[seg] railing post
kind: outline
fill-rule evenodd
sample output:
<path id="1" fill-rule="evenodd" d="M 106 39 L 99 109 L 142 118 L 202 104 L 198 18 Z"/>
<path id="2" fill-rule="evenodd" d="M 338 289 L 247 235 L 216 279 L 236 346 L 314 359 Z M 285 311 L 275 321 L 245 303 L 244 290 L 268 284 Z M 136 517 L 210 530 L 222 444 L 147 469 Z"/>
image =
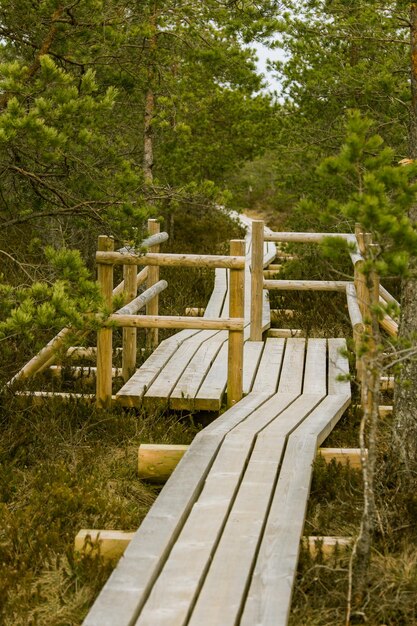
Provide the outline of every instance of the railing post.
<path id="1" fill-rule="evenodd" d="M 250 341 L 262 341 L 262 324 L 263 302 L 263 266 L 264 232 L 264 221 L 255 219 L 252 223 L 252 243 L 251 266 L 251 310 Z"/>
<path id="2" fill-rule="evenodd" d="M 158 346 L 158 329 L 154 329 L 148 329 L 146 335 L 146 344 L 147 350 L 152 351 Z M 151 287 L 159 281 L 159 266 L 148 266 L 148 273 L 147 288 Z M 157 296 L 146 306 L 146 315 L 158 315 L 159 311 L 159 297 Z M 150 236 L 160 232 L 160 225 L 157 219 L 148 219 L 148 232 Z M 160 245 L 149 247 L 149 252 L 156 253 L 160 251 Z"/>
<path id="3" fill-rule="evenodd" d="M 122 375 L 125 382 L 133 375 L 136 365 L 137 343 L 137 328 L 123 328 L 123 341 L 122 364 Z M 137 295 L 137 267 L 135 266 L 123 265 L 124 289 L 124 304 L 131 302 Z"/>
<path id="4" fill-rule="evenodd" d="M 243 391 L 243 356 L 244 332 L 243 329 L 238 331 L 229 331 L 228 355 L 227 405 L 230 407 L 238 402 L 242 399 Z M 230 269 L 230 295 L 229 314 L 230 318 L 244 318 L 244 297 L 245 269 Z M 230 243 L 230 255 L 245 256 L 245 241 L 241 240 L 232 240 Z"/>
<path id="5" fill-rule="evenodd" d="M 97 367 L 96 390 L 96 406 L 99 408 L 110 408 L 112 399 L 112 328 L 103 328 L 98 331 L 97 340 Z M 112 309 L 113 289 L 113 265 L 99 264 L 97 269 L 100 288 L 105 304 L 110 313 Z M 112 237 L 104 236 L 99 236 L 98 241 L 98 251 L 114 251 L 114 241 Z"/>

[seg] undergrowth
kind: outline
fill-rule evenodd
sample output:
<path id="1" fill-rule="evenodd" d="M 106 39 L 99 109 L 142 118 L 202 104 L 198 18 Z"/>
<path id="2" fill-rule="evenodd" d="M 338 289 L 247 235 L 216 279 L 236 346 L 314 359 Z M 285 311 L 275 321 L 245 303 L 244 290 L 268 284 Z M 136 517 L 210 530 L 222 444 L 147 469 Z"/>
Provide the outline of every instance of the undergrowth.
<path id="1" fill-rule="evenodd" d="M 137 449 L 141 442 L 190 443 L 196 430 L 188 422 L 164 415 L 115 411 L 110 413 L 96 412 L 93 408 L 73 403 L 65 405 L 57 402 L 38 407 L 6 402 L 2 409 L 0 451 L 0 623 L 7 625 L 78 625 L 112 569 L 99 558 L 74 558 L 73 544 L 76 533 L 82 528 L 133 530 L 137 528 L 157 495 L 157 489 L 142 482 L 137 476 Z"/>

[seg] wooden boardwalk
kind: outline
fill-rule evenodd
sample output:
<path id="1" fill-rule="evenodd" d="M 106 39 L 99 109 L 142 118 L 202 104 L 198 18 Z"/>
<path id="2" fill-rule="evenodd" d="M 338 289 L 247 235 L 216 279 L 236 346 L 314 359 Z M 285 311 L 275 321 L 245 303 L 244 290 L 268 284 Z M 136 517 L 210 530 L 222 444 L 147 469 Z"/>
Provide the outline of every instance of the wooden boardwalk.
<path id="1" fill-rule="evenodd" d="M 139 529 L 84 622 L 85 626 L 229 626 L 282 626 L 287 623 L 315 453 L 350 403 L 350 384 L 339 377 L 348 372 L 348 362 L 341 352 L 346 342 L 340 339 L 281 339 L 266 343 L 264 351 L 270 350 L 270 366 L 263 368 L 269 375 L 273 369 L 277 380 L 263 385 L 260 369 L 247 396 L 198 434 Z"/>
<path id="2" fill-rule="evenodd" d="M 116 400 L 122 405 L 128 407 L 138 407 L 142 405 L 165 405 L 174 410 L 198 410 L 219 411 L 226 391 L 227 376 L 228 331 L 184 330 L 163 341 L 146 361 L 117 393 Z M 240 218 L 248 228 L 246 239 L 246 256 L 248 260 L 245 276 L 245 318 L 244 377 L 243 386 L 245 395 L 251 391 L 256 383 L 255 374 L 259 366 L 267 369 L 274 350 L 273 345 L 264 346 L 263 342 L 248 342 L 250 327 L 251 280 L 250 267 L 251 243 L 251 219 Z M 224 269 L 217 269 L 213 291 L 203 317 L 229 317 L 228 271 Z M 265 289 L 263 307 L 263 331 L 270 327 L 270 311 L 267 291 Z M 266 267 L 276 256 L 276 246 L 272 243 L 266 243 L 264 249 L 264 263 Z"/>

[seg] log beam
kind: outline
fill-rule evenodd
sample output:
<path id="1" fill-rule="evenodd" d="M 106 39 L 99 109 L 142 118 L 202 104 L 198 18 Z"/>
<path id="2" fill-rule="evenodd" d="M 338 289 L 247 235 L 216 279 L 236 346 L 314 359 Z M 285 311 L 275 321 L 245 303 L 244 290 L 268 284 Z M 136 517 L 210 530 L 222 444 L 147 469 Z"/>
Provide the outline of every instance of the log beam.
<path id="1" fill-rule="evenodd" d="M 123 554 L 133 537 L 135 533 L 131 532 L 115 530 L 81 529 L 75 537 L 74 546 L 74 552 L 80 555 L 96 556 L 100 555 L 103 559 L 114 561 L 118 560 Z"/>

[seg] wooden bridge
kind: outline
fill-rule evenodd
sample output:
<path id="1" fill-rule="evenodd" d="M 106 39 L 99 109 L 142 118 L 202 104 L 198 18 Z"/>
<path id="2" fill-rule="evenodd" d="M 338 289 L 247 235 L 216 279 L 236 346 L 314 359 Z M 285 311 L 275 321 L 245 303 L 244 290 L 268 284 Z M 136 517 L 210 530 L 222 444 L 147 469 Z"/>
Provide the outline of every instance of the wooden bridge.
<path id="1" fill-rule="evenodd" d="M 105 409 L 115 401 L 130 408 L 157 402 L 173 409 L 220 411 L 226 393 L 228 409 L 197 436 L 142 523 L 84 622 L 86 626 L 277 626 L 287 624 L 315 453 L 351 402 L 345 339 L 312 339 L 266 337 L 270 322 L 268 289 L 314 289 L 342 291 L 346 294 L 356 345 L 365 330 L 369 294 L 361 269 L 361 236 L 341 235 L 355 245 L 349 250 L 355 269 L 355 281 L 293 281 L 265 280 L 264 272 L 276 255 L 276 241 L 321 241 L 327 235 L 310 233 L 272 233 L 259 221 L 245 220 L 249 230 L 245 242 L 231 242 L 231 257 L 202 257 L 182 255 L 164 255 L 156 248 L 164 238 L 156 233 L 150 237 L 148 254 L 138 255 L 125 251 L 114 252 L 106 237 L 97 256 L 101 288 L 110 310 L 115 292 L 125 291 L 127 304 L 107 318 L 97 336 L 97 404 Z M 207 263 L 216 268 L 214 289 L 203 318 L 160 317 L 156 306 L 143 316 L 135 315 L 140 308 L 154 302 L 165 286 L 154 269 L 161 265 L 180 265 L 180 261 L 190 266 Z M 136 372 L 136 328 L 154 328 L 149 335 L 150 344 L 156 344 L 155 329 L 163 326 L 182 330 L 159 344 Z M 112 326 L 123 326 L 123 372 L 127 382 L 112 396 Z M 9 382 L 10 388 L 30 374 L 50 367 L 66 329 Z M 114 263 L 125 264 L 124 284 L 113 289 L 112 274 Z M 146 292 L 136 297 L 136 288 L 143 278 L 152 278 Z M 389 332 L 395 332 L 395 322 L 387 317 L 382 322 Z M 379 295 L 385 302 L 393 299 L 382 287 Z M 137 275 L 136 265 L 148 265 Z M 361 375 L 361 362 L 358 355 L 357 368 Z"/>
<path id="2" fill-rule="evenodd" d="M 277 392 L 266 389 L 253 390 L 242 400 L 198 434 L 139 529 L 84 622 L 85 626 L 166 626 L 183 625 L 208 626 L 285 624 L 288 617 L 314 457 L 318 447 L 332 429 L 350 402 L 350 384 L 337 379 L 348 371 L 346 358 L 340 355 L 345 340 L 301 339 L 277 340 L 275 369 L 279 376 Z"/>
<path id="3" fill-rule="evenodd" d="M 124 406 L 136 406 L 154 404 L 167 404 L 172 410 L 213 411 L 220 411 L 227 385 L 228 363 L 228 332 L 212 330 L 184 330 L 160 343 L 154 352 L 117 393 L 116 400 Z M 245 242 L 244 299 L 243 313 L 244 323 L 244 344 L 242 389 L 244 395 L 265 385 L 267 389 L 276 389 L 278 373 L 275 366 L 276 342 L 270 338 L 265 345 L 263 341 L 249 342 L 251 311 L 251 279 L 250 264 L 252 248 L 252 233 L 249 227 Z M 212 318 L 228 319 L 230 310 L 230 276 L 225 268 L 216 269 L 214 289 L 204 313 L 203 321 Z M 270 314 L 268 294 L 265 289 L 262 294 L 262 305 L 261 328 L 263 332 L 270 327 Z M 267 267 L 276 256 L 276 246 L 272 243 L 265 243 L 261 266 Z"/>

